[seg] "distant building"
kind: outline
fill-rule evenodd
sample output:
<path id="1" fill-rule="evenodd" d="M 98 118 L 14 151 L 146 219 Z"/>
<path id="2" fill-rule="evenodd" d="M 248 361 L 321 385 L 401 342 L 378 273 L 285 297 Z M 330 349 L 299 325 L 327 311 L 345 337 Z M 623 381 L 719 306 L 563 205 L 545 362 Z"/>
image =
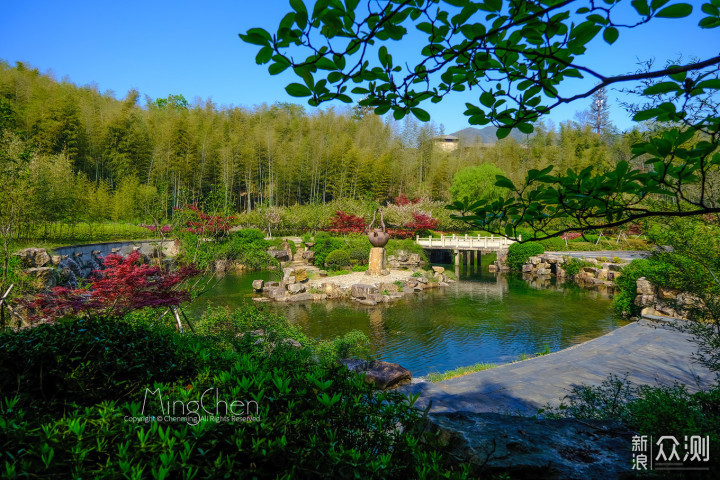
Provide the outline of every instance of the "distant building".
<path id="1" fill-rule="evenodd" d="M 459 137 L 452 135 L 439 135 L 435 137 L 434 136 L 433 141 L 434 145 L 441 149 L 445 151 L 455 151 L 458 147 Z"/>

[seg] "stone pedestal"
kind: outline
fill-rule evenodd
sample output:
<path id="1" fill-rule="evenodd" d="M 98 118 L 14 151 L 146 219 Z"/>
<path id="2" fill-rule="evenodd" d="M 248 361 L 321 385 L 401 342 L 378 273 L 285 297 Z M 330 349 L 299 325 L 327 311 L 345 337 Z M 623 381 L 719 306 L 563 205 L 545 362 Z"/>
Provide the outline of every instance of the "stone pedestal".
<path id="1" fill-rule="evenodd" d="M 383 247 L 373 247 L 370 251 L 368 269 L 368 273 L 371 275 L 382 275 L 382 271 L 386 269 L 386 249 Z"/>

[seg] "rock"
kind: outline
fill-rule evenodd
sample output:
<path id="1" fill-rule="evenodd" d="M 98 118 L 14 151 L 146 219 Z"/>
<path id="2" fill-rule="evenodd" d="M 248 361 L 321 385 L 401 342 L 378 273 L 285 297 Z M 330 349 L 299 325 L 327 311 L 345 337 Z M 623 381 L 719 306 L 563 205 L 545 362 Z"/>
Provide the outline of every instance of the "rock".
<path id="1" fill-rule="evenodd" d="M 532 272 L 533 268 L 533 265 L 531 264 L 523 264 L 522 267 L 522 272 L 524 273 L 528 273 Z"/>
<path id="2" fill-rule="evenodd" d="M 265 282 L 261 279 L 257 279 L 252 282 L 252 286 L 255 291 L 258 292 L 262 291 Z"/>
<path id="3" fill-rule="evenodd" d="M 55 269 L 51 267 L 36 267 L 23 270 L 23 273 L 29 277 L 31 282 L 35 288 L 40 289 L 51 288 L 56 286 Z"/>
<path id="4" fill-rule="evenodd" d="M 272 299 L 265 297 L 254 297 L 253 300 L 254 302 L 259 303 L 267 303 L 272 302 Z"/>
<path id="5" fill-rule="evenodd" d="M 654 288 L 652 284 L 644 277 L 639 277 L 636 282 L 637 289 L 637 293 L 641 295 L 654 295 Z"/>
<path id="6" fill-rule="evenodd" d="M 656 299 L 655 295 L 650 295 L 642 294 L 636 296 L 634 301 L 635 305 L 640 306 L 640 307 L 648 305 L 653 304 L 655 303 Z"/>
<path id="7" fill-rule="evenodd" d="M 298 282 L 303 282 L 307 281 L 308 277 L 307 270 L 303 268 L 296 268 L 294 274 L 295 280 Z"/>
<path id="8" fill-rule="evenodd" d="M 288 285 L 288 292 L 293 295 L 304 292 L 305 291 L 305 287 L 306 286 L 301 283 L 294 283 L 290 285 Z"/>
<path id="9" fill-rule="evenodd" d="M 443 274 L 445 270 L 445 268 L 440 266 L 432 266 L 432 270 L 437 274 Z"/>
<path id="10" fill-rule="evenodd" d="M 580 270 L 583 272 L 591 274 L 594 277 L 596 274 L 598 270 L 596 267 L 584 267 Z"/>
<path id="11" fill-rule="evenodd" d="M 282 341 L 283 344 L 290 346 L 294 348 L 302 348 L 302 344 L 301 344 L 296 340 L 291 338 L 287 338 Z"/>
<path id="12" fill-rule="evenodd" d="M 493 263 L 494 264 L 490 264 L 488 267 L 489 272 L 496 272 L 497 270 L 497 266 Z"/>
<path id="13" fill-rule="evenodd" d="M 34 248 L 27 248 L 13 254 L 21 258 L 21 266 L 24 268 L 36 268 L 43 267 L 52 262 L 52 259 L 45 249 L 32 247 Z"/>
<path id="14" fill-rule="evenodd" d="M 444 282 L 439 282 L 438 285 L 440 287 L 448 287 L 449 285 L 449 283 L 447 283 L 443 281 Z"/>
<path id="15" fill-rule="evenodd" d="M 566 271 L 558 265 L 556 267 L 556 276 L 559 278 L 564 278 L 566 275 Z"/>
<path id="16" fill-rule="evenodd" d="M 284 268 L 283 269 L 283 281 L 287 281 L 289 278 L 289 277 L 293 275 L 295 271 L 294 267 L 286 267 Z"/>
<path id="17" fill-rule="evenodd" d="M 417 282 L 421 284 L 426 284 L 428 283 L 428 279 L 427 278 L 423 276 L 424 277 L 417 277 Z"/>
<path id="18" fill-rule="evenodd" d="M 315 252 L 311 250 L 306 251 L 302 252 L 302 258 L 306 260 L 309 263 L 314 263 L 315 256 Z"/>
<path id="19" fill-rule="evenodd" d="M 614 272 L 618 272 L 622 270 L 623 269 L 623 265 L 610 263 L 612 264 L 608 264 L 608 269 Z"/>
<path id="20" fill-rule="evenodd" d="M 411 372 L 398 364 L 375 360 L 369 363 L 365 375 L 365 381 L 372 384 L 377 388 L 383 390 L 405 383 L 409 382 L 412 378 Z"/>
<path id="21" fill-rule="evenodd" d="M 265 287 L 278 287 L 280 286 L 280 282 L 274 281 L 270 281 L 272 282 L 267 282 L 265 285 Z"/>
<path id="22" fill-rule="evenodd" d="M 293 302 L 310 301 L 315 300 L 315 295 L 310 293 L 299 293 L 301 294 L 296 294 L 288 296 L 285 300 L 289 302 Z"/>
<path id="23" fill-rule="evenodd" d="M 325 294 L 326 294 L 328 299 L 335 299 L 347 297 L 347 293 L 337 285 L 329 282 L 330 283 L 323 283 L 320 287 Z"/>
<path id="24" fill-rule="evenodd" d="M 269 249 L 268 254 L 280 261 L 289 261 L 290 259 L 290 255 L 289 257 L 287 250 Z"/>
<path id="25" fill-rule="evenodd" d="M 383 269 L 380 271 L 380 275 L 385 276 L 390 275 L 390 270 L 386 268 L 387 269 Z"/>
<path id="26" fill-rule="evenodd" d="M 658 297 L 662 299 L 673 299 L 677 298 L 677 297 L 680 292 L 676 290 L 664 288 L 665 287 L 658 287 Z"/>
<path id="27" fill-rule="evenodd" d="M 367 298 L 371 295 L 378 293 L 378 289 L 373 285 L 360 284 L 356 284 L 351 286 L 351 296 L 357 298 L 362 299 Z"/>
<path id="28" fill-rule="evenodd" d="M 346 367 L 349 371 L 358 372 L 364 372 L 367 368 L 369 362 L 365 361 L 366 360 L 351 358 L 343 359 L 339 360 L 339 362 Z"/>
<path id="29" fill-rule="evenodd" d="M 281 297 L 285 296 L 286 292 L 284 288 L 279 286 L 277 287 L 265 287 L 263 290 L 264 294 L 269 298 L 276 300 L 280 299 Z"/>
<path id="30" fill-rule="evenodd" d="M 318 275 L 321 277 L 326 277 L 328 276 L 328 272 L 325 270 L 319 270 Z"/>
<path id="31" fill-rule="evenodd" d="M 538 267 L 540 268 L 537 268 L 536 273 L 538 275 L 549 275 L 552 273 L 549 268 L 542 267 Z"/>
<path id="32" fill-rule="evenodd" d="M 421 292 L 423 289 L 423 287 L 419 285 L 417 287 L 416 285 L 413 289 L 414 292 Z"/>
<path id="33" fill-rule="evenodd" d="M 601 269 L 597 271 L 597 278 L 603 280 L 607 280 L 610 272 L 609 271 L 608 269 Z"/>
<path id="34" fill-rule="evenodd" d="M 303 284 L 296 283 L 288 285 L 287 289 L 290 294 L 296 294 L 304 292 L 306 290 L 306 286 Z"/>
<path id="35" fill-rule="evenodd" d="M 529 256 L 528 262 L 534 265 L 538 265 L 541 261 L 540 257 L 534 256 L 530 257 Z"/>
<path id="36" fill-rule="evenodd" d="M 510 478 L 527 479 L 579 479 L 600 480 L 630 477 L 631 456 L 628 445 L 633 433 L 618 423 L 609 421 L 565 419 L 542 419 L 486 413 L 453 412 L 429 414 L 427 432 L 437 439 L 441 447 L 449 448 L 449 457 L 471 465 L 473 477 L 492 478 L 501 474 Z"/>

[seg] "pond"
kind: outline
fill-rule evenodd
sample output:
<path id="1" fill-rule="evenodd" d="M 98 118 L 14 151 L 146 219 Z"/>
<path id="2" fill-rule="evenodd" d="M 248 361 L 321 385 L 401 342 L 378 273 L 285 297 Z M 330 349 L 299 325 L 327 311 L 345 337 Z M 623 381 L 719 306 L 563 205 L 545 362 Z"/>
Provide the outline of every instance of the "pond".
<path id="1" fill-rule="evenodd" d="M 461 281 L 445 288 L 427 290 L 394 303 L 369 307 L 343 301 L 312 302 L 291 304 L 271 304 L 267 305 L 300 326 L 306 335 L 320 339 L 330 339 L 353 330 L 362 331 L 370 338 L 373 358 L 397 363 L 409 369 L 415 377 L 478 363 L 503 363 L 515 360 L 522 354 L 531 354 L 542 351 L 546 346 L 555 351 L 598 337 L 626 323 L 613 313 L 610 298 L 599 293 L 583 290 L 574 285 L 560 285 L 553 283 L 547 288 L 534 288 L 518 277 L 464 269 L 461 275 Z M 210 292 L 196 302 L 194 308 L 197 313 L 207 304 L 236 306 L 252 301 L 252 279 L 274 279 L 273 272 L 253 272 L 246 274 L 228 275 Z"/>

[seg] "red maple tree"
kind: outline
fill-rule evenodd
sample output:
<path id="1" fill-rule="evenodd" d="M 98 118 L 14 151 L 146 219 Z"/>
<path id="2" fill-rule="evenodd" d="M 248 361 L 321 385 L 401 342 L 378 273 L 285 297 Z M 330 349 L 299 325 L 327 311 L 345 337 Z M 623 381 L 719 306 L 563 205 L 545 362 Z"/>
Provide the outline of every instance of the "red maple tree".
<path id="1" fill-rule="evenodd" d="M 120 317 L 132 311 L 148 307 L 167 307 L 176 306 L 190 299 L 190 292 L 186 289 L 177 289 L 177 285 L 200 272 L 192 266 L 186 266 L 172 272 L 168 272 L 157 266 L 144 264 L 137 251 L 126 257 L 114 254 L 108 255 L 104 258 L 104 269 L 92 272 L 96 279 L 85 288 L 54 287 L 50 293 L 39 294 L 32 300 L 24 303 L 30 312 L 29 319 L 35 321 L 42 319 L 54 319 L 68 316 L 100 314 L 112 317 Z"/>
<path id="2" fill-rule="evenodd" d="M 357 233 L 361 233 L 365 231 L 366 227 L 366 221 L 364 218 L 338 210 L 336 211 L 334 216 L 331 220 L 329 228 L 325 229 L 325 231 L 342 234 Z"/>

